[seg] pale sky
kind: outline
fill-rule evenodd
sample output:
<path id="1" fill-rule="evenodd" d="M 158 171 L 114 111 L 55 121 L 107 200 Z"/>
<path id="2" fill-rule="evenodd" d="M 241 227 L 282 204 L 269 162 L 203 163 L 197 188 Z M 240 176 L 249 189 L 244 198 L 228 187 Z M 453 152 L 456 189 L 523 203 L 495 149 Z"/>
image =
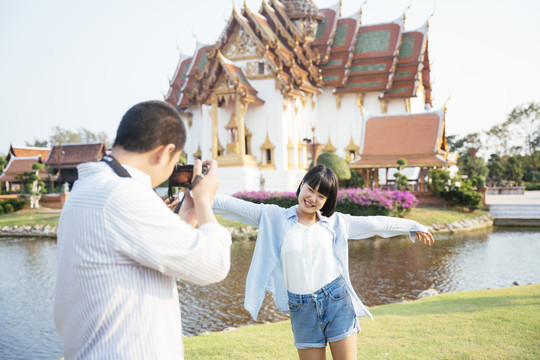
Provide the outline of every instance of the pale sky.
<path id="1" fill-rule="evenodd" d="M 128 108 L 141 101 L 164 98 L 181 53 L 191 56 L 198 42 L 212 45 L 219 37 L 231 13 L 233 2 L 239 10 L 244 4 L 239 0 L 128 0 L 0 0 L 0 154 L 6 154 L 10 144 L 22 145 L 35 139 L 48 140 L 54 126 L 75 131 L 82 126 L 94 132 L 105 131 L 112 140 L 121 117 Z M 363 7 L 362 24 L 370 24 L 393 21 L 406 10 L 405 30 L 418 29 L 429 17 L 430 27 L 428 32 L 434 109 L 443 106 L 449 97 L 446 125 L 447 134 L 463 135 L 488 129 L 502 122 L 515 106 L 532 101 L 540 101 L 540 27 L 537 20 L 540 13 L 540 0 L 368 0 Z M 363 1 L 343 0 L 342 16 L 357 12 Z M 315 0 L 319 8 L 330 7 L 339 0 Z M 256 11 L 260 8 L 261 0 L 248 0 L 247 4 Z"/>

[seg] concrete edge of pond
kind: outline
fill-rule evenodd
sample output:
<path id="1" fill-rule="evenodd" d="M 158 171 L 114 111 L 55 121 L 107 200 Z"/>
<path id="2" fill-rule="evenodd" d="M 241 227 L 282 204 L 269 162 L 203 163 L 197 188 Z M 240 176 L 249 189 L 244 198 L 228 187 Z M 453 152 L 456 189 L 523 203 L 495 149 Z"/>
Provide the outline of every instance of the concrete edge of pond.
<path id="1" fill-rule="evenodd" d="M 432 234 L 446 234 L 465 231 L 479 230 L 493 227 L 494 224 L 493 219 L 490 215 L 484 215 L 470 219 L 466 219 L 444 224 L 433 224 L 428 227 Z M 13 237 L 36 238 L 56 238 L 57 227 L 48 225 L 35 225 L 33 226 L 3 226 L 0 230 L 0 238 Z M 258 229 L 247 225 L 246 227 L 238 228 L 227 227 L 232 236 L 234 242 L 240 242 L 255 241 L 258 233 Z"/>

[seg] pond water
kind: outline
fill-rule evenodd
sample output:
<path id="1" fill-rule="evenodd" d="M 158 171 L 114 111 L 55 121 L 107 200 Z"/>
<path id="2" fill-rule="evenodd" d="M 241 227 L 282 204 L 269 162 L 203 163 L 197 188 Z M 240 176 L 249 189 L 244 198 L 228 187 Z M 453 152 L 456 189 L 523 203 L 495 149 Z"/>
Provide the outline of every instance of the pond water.
<path id="1" fill-rule="evenodd" d="M 349 242 L 351 279 L 355 289 L 365 304 L 371 306 L 413 299 L 422 291 L 432 287 L 441 293 L 510 286 L 515 280 L 521 284 L 540 283 L 540 229 L 498 228 L 494 230 L 447 236 L 437 236 L 435 245 L 430 247 L 419 244 L 413 244 L 406 238 L 372 239 Z M 52 306 L 56 269 L 56 240 L 0 239 L 0 355 L 0 359 L 53 359 L 62 357 L 62 346 L 52 320 Z M 229 276 L 221 283 L 205 287 L 196 286 L 183 282 L 178 282 L 184 334 L 188 336 L 256 323 L 243 308 L 244 283 L 255 243 L 234 243 L 232 249 L 232 264 Z M 272 322 L 287 319 L 286 315 L 280 313 L 275 307 L 271 298 L 267 295 L 257 322 Z"/>

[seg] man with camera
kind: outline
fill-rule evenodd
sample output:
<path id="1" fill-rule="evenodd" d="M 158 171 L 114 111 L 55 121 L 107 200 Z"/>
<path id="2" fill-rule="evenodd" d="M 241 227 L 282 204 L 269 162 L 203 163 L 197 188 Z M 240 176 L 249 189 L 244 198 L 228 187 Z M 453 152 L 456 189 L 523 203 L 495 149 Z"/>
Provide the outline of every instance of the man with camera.
<path id="1" fill-rule="evenodd" d="M 181 322 L 176 278 L 203 285 L 223 280 L 229 271 L 231 237 L 227 230 L 218 224 L 211 207 L 219 183 L 216 160 L 204 162 L 208 168 L 207 175 L 201 176 L 202 162 L 196 161 L 192 170 L 198 182 L 186 195 L 182 210 L 184 219 L 172 212 L 152 189 L 167 180 L 176 164 L 186 139 L 185 127 L 175 108 L 161 101 L 150 101 L 135 105 L 127 111 L 120 122 L 111 154 L 104 161 L 81 164 L 78 168 L 79 177 L 63 209 L 58 226 L 58 267 L 54 315 L 56 327 L 63 341 L 65 358 L 164 359 L 183 359 Z M 191 227 L 198 222 L 199 229 Z"/>

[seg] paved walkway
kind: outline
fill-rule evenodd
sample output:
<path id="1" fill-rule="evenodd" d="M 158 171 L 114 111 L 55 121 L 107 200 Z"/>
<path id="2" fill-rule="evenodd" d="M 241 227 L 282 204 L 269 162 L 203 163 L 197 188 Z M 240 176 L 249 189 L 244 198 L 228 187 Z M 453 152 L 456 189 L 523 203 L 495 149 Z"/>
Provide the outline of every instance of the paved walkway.
<path id="1" fill-rule="evenodd" d="M 540 205 L 540 191 L 527 191 L 523 194 L 519 195 L 506 194 L 500 195 L 494 195 L 486 194 L 486 203 L 489 205 L 507 204 L 524 205 Z"/>
<path id="2" fill-rule="evenodd" d="M 494 225 L 523 226 L 540 226 L 540 191 L 533 191 L 518 195 L 509 194 L 501 195 L 486 195 L 486 201 L 489 206 L 490 213 L 494 220 Z"/>

